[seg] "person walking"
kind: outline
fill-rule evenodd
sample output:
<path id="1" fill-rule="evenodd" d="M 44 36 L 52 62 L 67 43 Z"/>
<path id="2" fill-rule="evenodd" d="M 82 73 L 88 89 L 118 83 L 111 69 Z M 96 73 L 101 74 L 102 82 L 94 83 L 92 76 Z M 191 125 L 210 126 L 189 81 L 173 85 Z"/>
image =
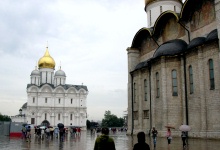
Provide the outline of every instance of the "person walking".
<path id="1" fill-rule="evenodd" d="M 168 143 L 168 147 L 170 147 L 171 142 L 172 138 L 170 127 L 169 129 L 168 127 L 166 135 Z"/>
<path id="2" fill-rule="evenodd" d="M 135 144 L 133 148 L 133 150 L 150 150 L 150 148 L 148 144 L 146 143 L 145 138 L 145 133 L 143 132 L 139 132 L 137 135 L 138 143 Z"/>
<path id="3" fill-rule="evenodd" d="M 26 135 L 26 142 L 31 142 L 31 127 L 29 125 L 26 131 L 27 132 Z"/>
<path id="4" fill-rule="evenodd" d="M 107 128 L 102 128 L 102 134 L 96 138 L 95 144 L 94 146 L 94 150 L 116 150 L 115 148 L 115 144 L 113 139 L 110 137 L 109 136 L 109 129 Z"/>
<path id="5" fill-rule="evenodd" d="M 153 139 L 154 147 L 156 147 L 156 140 L 158 132 L 157 131 L 154 126 L 152 130 L 152 135 Z"/>
<path id="6" fill-rule="evenodd" d="M 182 139 L 183 144 L 183 148 L 187 147 L 186 146 L 186 141 L 187 135 L 185 131 L 182 131 L 181 137 Z"/>

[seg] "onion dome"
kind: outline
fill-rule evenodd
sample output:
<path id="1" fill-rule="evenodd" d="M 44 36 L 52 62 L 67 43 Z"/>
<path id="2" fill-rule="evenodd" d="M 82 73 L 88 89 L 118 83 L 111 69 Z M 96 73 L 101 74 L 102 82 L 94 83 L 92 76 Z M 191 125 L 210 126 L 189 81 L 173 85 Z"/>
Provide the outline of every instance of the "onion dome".
<path id="1" fill-rule="evenodd" d="M 22 107 L 20 108 L 25 109 L 27 108 L 27 103 L 28 102 L 24 103 Z"/>
<path id="2" fill-rule="evenodd" d="M 34 69 L 31 73 L 31 76 L 40 76 L 40 71 L 38 69 L 37 71 L 37 67 L 35 67 L 35 71 Z"/>
<path id="3" fill-rule="evenodd" d="M 38 63 L 38 67 L 41 68 L 49 68 L 54 69 L 55 67 L 55 63 L 54 59 L 50 56 L 48 49 L 48 48 L 47 46 L 46 51 L 43 57 L 39 59 Z"/>
<path id="4" fill-rule="evenodd" d="M 61 71 L 61 67 L 60 70 L 59 70 L 55 72 L 55 76 L 61 76 L 66 77 L 66 75 L 64 71 L 62 69 Z"/>

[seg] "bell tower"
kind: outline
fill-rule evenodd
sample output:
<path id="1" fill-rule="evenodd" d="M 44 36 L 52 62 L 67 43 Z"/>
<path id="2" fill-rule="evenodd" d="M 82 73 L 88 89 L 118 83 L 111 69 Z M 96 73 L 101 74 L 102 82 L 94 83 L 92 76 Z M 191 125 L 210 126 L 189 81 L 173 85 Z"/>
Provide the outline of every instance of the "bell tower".
<path id="1" fill-rule="evenodd" d="M 172 11 L 177 12 L 175 13 L 180 13 L 182 6 L 182 0 L 145 0 L 145 12 L 147 13 L 147 17 L 148 27 L 150 27 L 154 26 L 154 24 L 156 20 L 159 16 L 159 15 L 165 11 L 169 10 Z"/>

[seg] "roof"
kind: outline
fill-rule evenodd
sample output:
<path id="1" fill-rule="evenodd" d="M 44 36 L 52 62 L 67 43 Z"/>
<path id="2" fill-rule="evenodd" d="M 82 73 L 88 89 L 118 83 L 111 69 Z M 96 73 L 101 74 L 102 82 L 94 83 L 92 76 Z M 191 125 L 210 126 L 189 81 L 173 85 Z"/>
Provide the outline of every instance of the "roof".
<path id="1" fill-rule="evenodd" d="M 190 41 L 190 43 L 188 44 L 184 41 L 180 39 L 171 40 L 164 43 L 159 46 L 155 52 L 152 58 L 148 59 L 137 64 L 132 72 L 133 72 L 140 69 L 148 67 L 149 64 L 152 60 L 162 56 L 173 56 L 178 55 L 192 49 L 212 41 L 218 40 L 218 32 L 216 28 L 209 33 L 208 33 L 206 37 L 205 35 L 202 37 L 197 37 Z"/>
<path id="2" fill-rule="evenodd" d="M 87 86 L 81 85 L 76 85 L 67 84 L 63 85 L 58 85 L 62 87 L 66 90 L 67 90 L 72 87 L 73 87 L 78 90 L 82 88 L 83 89 L 87 91 L 88 91 Z M 30 88 L 31 86 L 35 86 L 39 88 L 40 88 L 45 85 L 48 85 L 53 89 L 57 88 L 52 84 L 44 83 L 46 84 L 40 84 L 42 85 L 38 86 L 34 84 L 27 84 L 27 88 Z"/>
<path id="3" fill-rule="evenodd" d="M 185 51 L 187 47 L 187 43 L 184 41 L 180 39 L 174 39 L 176 40 L 171 40 L 162 44 L 162 46 L 161 44 L 159 48 L 158 46 L 158 48 L 155 52 L 153 58 L 156 58 L 162 56 L 170 56 L 179 54 L 183 52 L 184 52 L 184 49 Z"/>

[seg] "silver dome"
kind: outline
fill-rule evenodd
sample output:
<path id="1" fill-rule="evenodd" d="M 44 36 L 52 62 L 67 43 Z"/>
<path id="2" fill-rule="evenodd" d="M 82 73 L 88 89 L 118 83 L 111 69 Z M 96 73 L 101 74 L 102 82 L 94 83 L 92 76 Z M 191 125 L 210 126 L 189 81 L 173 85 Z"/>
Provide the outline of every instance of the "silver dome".
<path id="1" fill-rule="evenodd" d="M 62 76 L 66 77 L 66 75 L 64 71 L 63 70 L 59 70 L 55 72 L 55 76 Z"/>
<path id="2" fill-rule="evenodd" d="M 34 75 L 40 76 L 40 71 L 38 70 L 34 70 L 31 72 L 31 76 Z"/>

